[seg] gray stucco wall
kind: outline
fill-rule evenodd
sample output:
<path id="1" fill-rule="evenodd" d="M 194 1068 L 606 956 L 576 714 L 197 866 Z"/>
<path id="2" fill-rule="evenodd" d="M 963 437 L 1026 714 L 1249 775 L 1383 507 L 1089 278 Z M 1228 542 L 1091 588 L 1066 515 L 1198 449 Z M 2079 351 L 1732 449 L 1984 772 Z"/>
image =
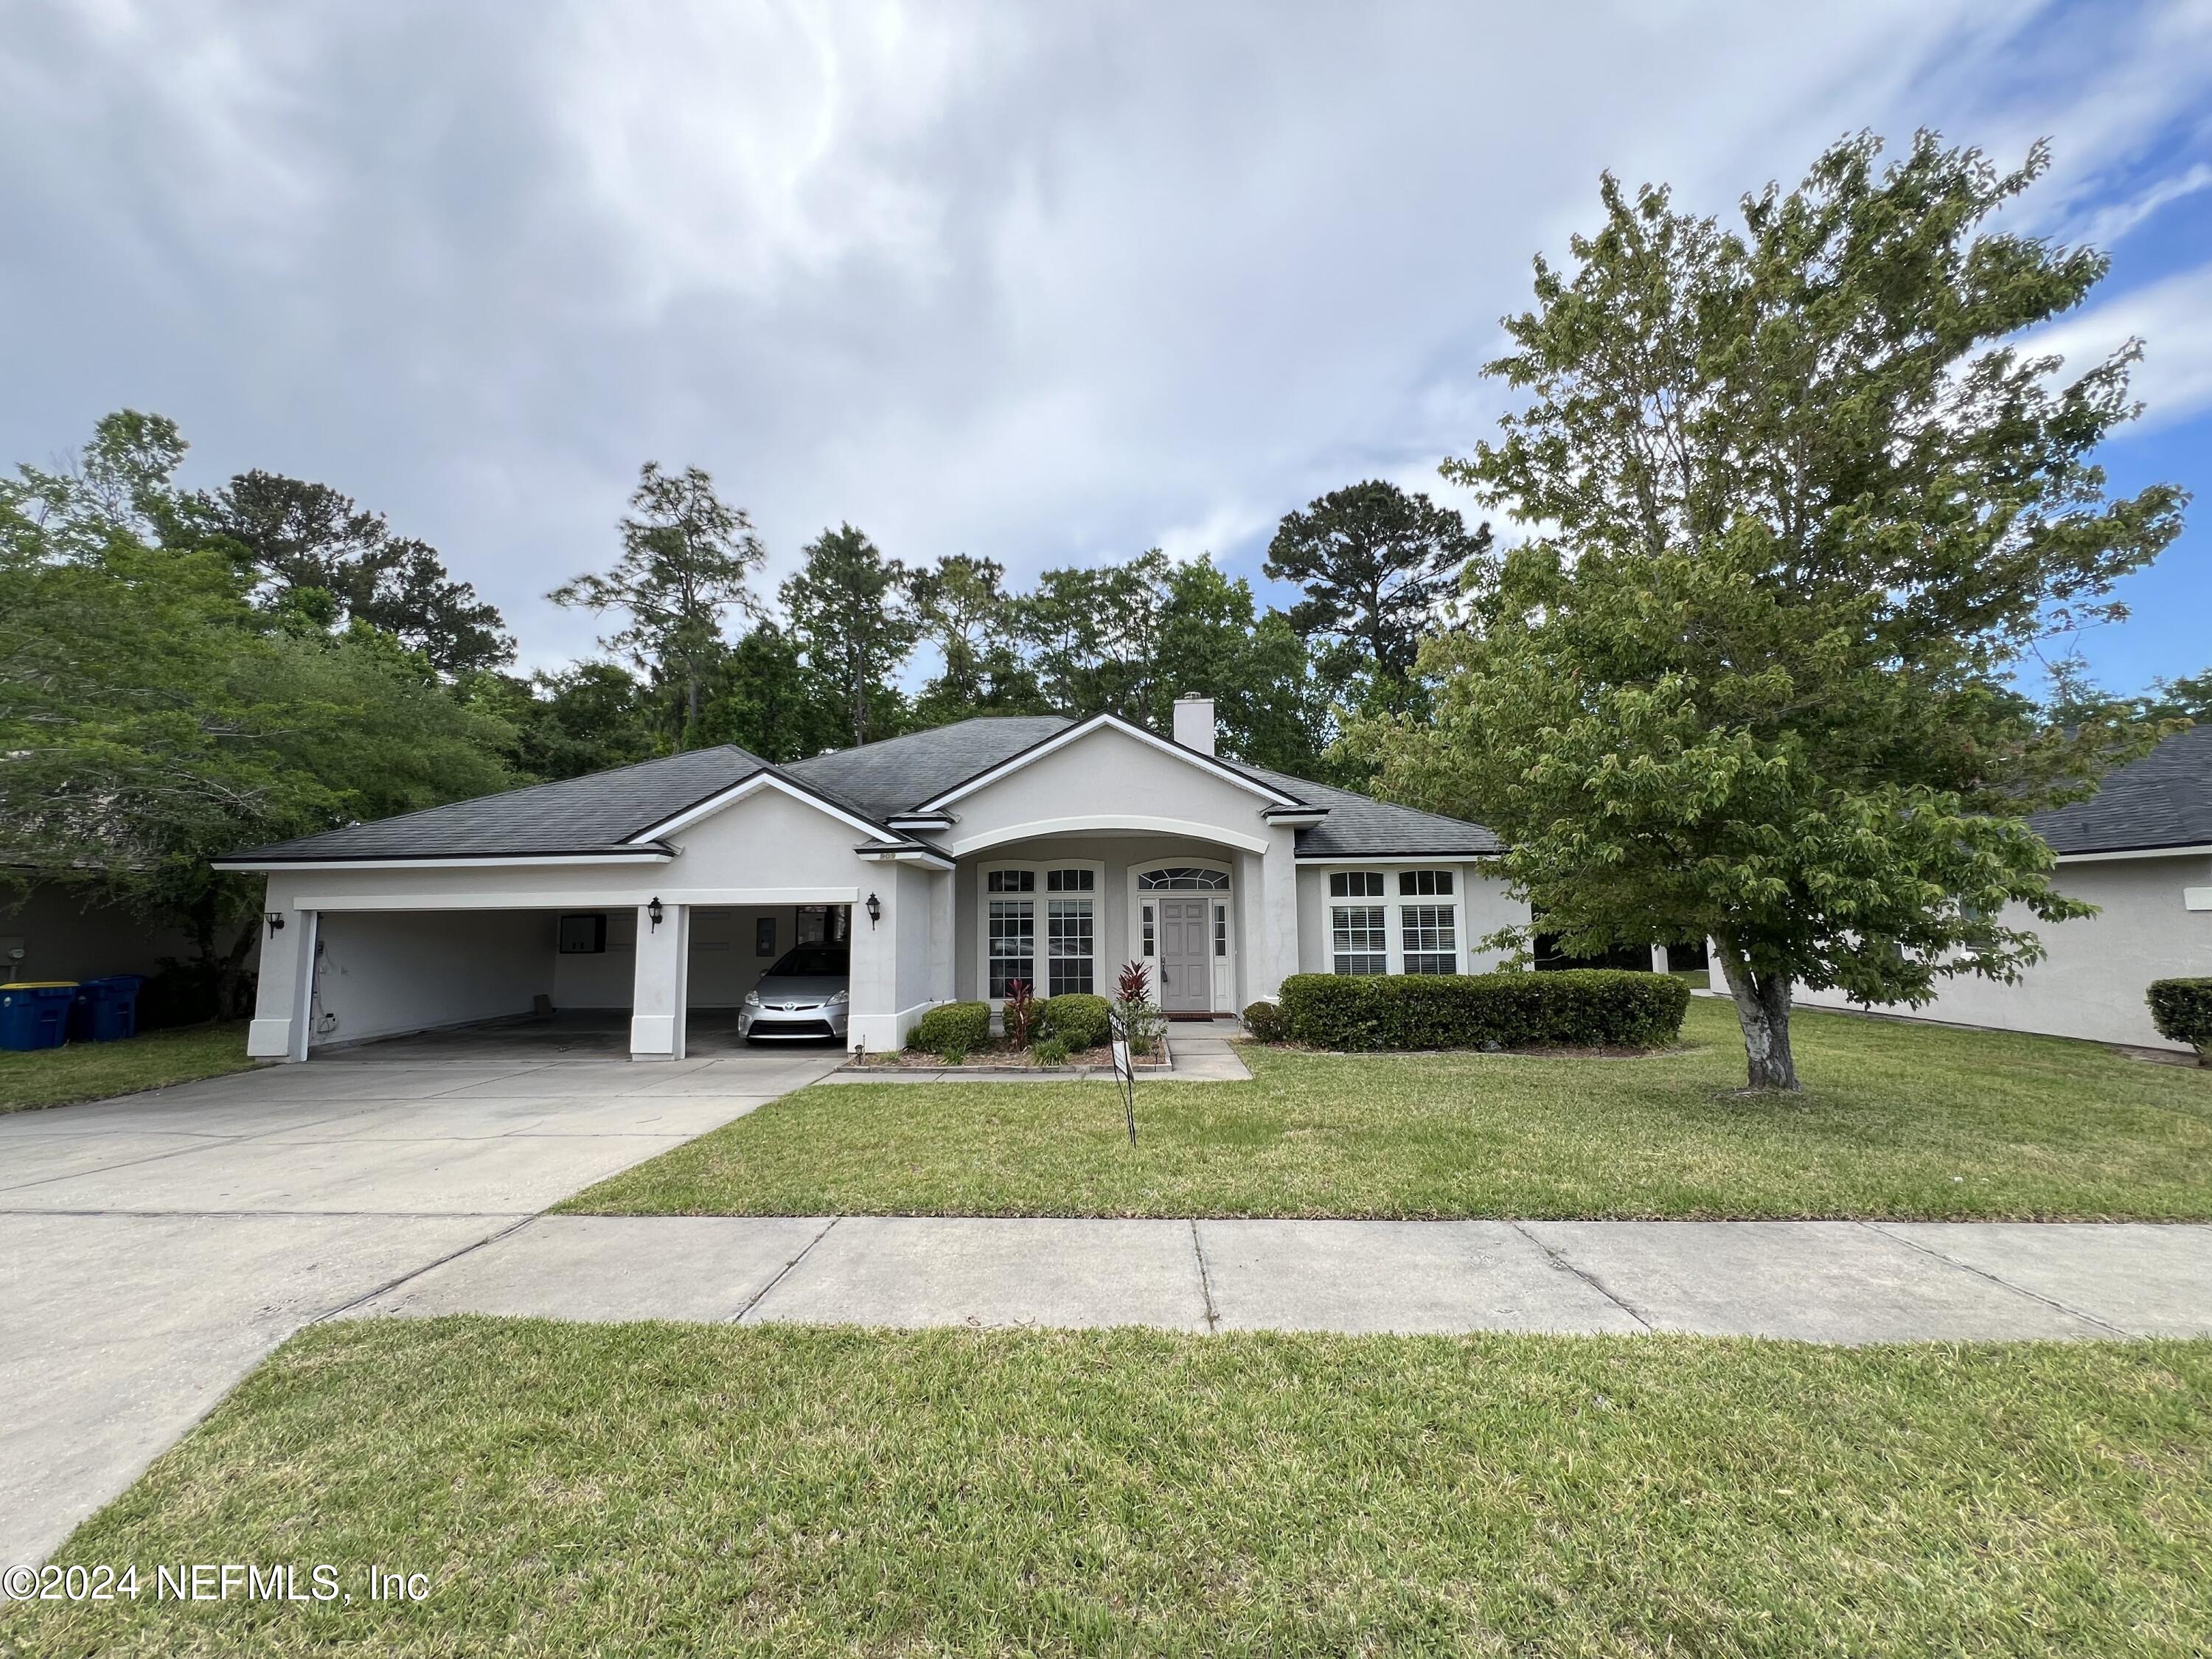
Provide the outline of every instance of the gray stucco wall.
<path id="1" fill-rule="evenodd" d="M 2063 862 L 2055 878 L 2061 891 L 2101 907 L 2097 916 L 2054 925 L 2040 923 L 2016 907 L 2006 914 L 2007 925 L 2030 928 L 2040 936 L 2049 954 L 2013 986 L 1965 976 L 1945 981 L 1935 1003 L 1916 1009 L 1899 1006 L 1893 1012 L 1950 1023 L 2173 1049 L 2152 1025 L 2144 999 L 2148 982 L 2158 978 L 2212 975 L 2212 912 L 2185 908 L 2184 889 L 2212 885 L 2212 856 Z M 1852 1006 L 1837 992 L 1800 992 L 1807 1006 L 1846 1007 Z"/>

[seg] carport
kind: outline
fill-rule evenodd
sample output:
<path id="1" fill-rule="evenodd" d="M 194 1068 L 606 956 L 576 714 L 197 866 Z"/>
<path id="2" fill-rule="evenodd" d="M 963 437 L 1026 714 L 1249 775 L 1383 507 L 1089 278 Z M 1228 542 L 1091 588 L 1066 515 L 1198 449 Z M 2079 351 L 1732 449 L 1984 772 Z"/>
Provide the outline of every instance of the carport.
<path id="1" fill-rule="evenodd" d="M 380 895 L 306 898 L 269 936 L 272 955 L 291 947 L 304 1000 L 303 1030 L 291 1032 L 297 1057 L 389 1056 L 398 1045 L 428 1058 L 522 1052 L 548 1059 L 620 1057 L 659 1038 L 668 1056 L 735 1050 L 737 1012 L 743 997 L 793 943 L 848 937 L 849 906 L 823 904 L 690 906 L 650 900 L 643 906 L 590 908 L 372 908 Z"/>

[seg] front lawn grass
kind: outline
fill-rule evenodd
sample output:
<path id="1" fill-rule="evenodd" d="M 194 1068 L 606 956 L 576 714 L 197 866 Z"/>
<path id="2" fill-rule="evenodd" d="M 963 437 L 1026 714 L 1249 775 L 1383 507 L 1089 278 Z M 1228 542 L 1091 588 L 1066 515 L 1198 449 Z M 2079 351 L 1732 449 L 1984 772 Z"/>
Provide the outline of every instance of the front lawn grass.
<path id="1" fill-rule="evenodd" d="M 1139 1147 L 1125 1146 L 1119 1096 L 1105 1083 L 813 1086 L 586 1190 L 562 1207 L 578 1212 L 1425 1218 L 1776 1218 L 2199 1219 L 2212 1216 L 2212 1073 L 2135 1061 L 2088 1043 L 1811 1013 L 1796 1019 L 1802 1098 L 1731 1097 L 1743 1079 L 1741 1044 L 1729 1006 L 1699 998 L 1689 1008 L 1684 1053 L 1638 1060 L 1547 1060 L 1474 1054 L 1330 1056 L 1247 1047 L 1252 1083 L 1138 1085 Z"/>
<path id="2" fill-rule="evenodd" d="M 2212 1343 L 1839 1348 L 1711 1339 L 1237 1337 L 556 1323 L 471 1318 L 323 1325 L 297 1337 L 61 1552 L 61 1563 L 292 1563 L 337 1565 L 352 1603 L 52 1604 L 0 1612 L 0 1641 L 33 1655 L 364 1654 L 1301 1653 L 1836 1655 L 2200 1654 L 2212 1607 Z M 371 1564 L 430 1577 L 422 1604 L 370 1603 L 359 1575 Z"/>
<path id="3" fill-rule="evenodd" d="M 0 1113 L 76 1103 L 247 1069 L 255 1063 L 246 1055 L 246 1023 L 233 1022 L 161 1030 L 112 1042 L 72 1042 L 62 1048 L 27 1052 L 0 1051 Z"/>

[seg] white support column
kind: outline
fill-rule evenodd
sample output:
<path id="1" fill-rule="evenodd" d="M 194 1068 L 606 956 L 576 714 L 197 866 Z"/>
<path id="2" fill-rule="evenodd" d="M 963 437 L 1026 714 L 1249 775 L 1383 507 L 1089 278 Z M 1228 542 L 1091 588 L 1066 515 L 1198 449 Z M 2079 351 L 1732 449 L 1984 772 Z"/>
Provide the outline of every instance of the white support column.
<path id="1" fill-rule="evenodd" d="M 679 904 L 664 906 L 662 921 L 655 927 L 647 906 L 638 907 L 630 1048 L 632 1060 L 679 1060 L 684 1057 L 688 981 L 690 906 Z"/>
<path id="2" fill-rule="evenodd" d="M 1257 903 L 1261 912 L 1261 954 L 1251 969 L 1250 986 L 1253 1000 L 1275 997 L 1284 979 L 1297 972 L 1298 964 L 1297 885 L 1295 862 L 1295 828 L 1270 827 L 1268 850 L 1260 857 L 1260 891 L 1247 902 Z"/>
<path id="3" fill-rule="evenodd" d="M 1267 994 L 1258 988 L 1263 976 L 1262 965 L 1268 960 L 1265 924 L 1266 905 L 1262 857 L 1258 854 L 1242 851 L 1236 855 L 1233 881 L 1238 935 L 1237 1006 L 1238 1012 Z"/>
<path id="4" fill-rule="evenodd" d="M 956 878 L 954 872 L 948 870 L 933 873 L 930 878 L 930 979 L 928 994 L 933 1002 L 951 1002 L 955 997 L 955 967 L 954 944 L 956 934 L 955 903 Z"/>
<path id="5" fill-rule="evenodd" d="M 281 912 L 285 926 L 270 933 L 264 919 L 254 1018 L 248 1027 L 247 1053 L 252 1057 L 298 1061 L 307 1059 L 311 1033 L 318 912 L 293 909 Z"/>
<path id="6" fill-rule="evenodd" d="M 1669 948 L 1663 945 L 1650 946 L 1652 971 L 1657 974 L 1664 975 L 1669 972 Z"/>
<path id="7" fill-rule="evenodd" d="M 848 1048 L 884 1053 L 898 1048 L 902 1035 L 897 1030 L 897 933 L 902 922 L 896 866 L 867 865 L 859 902 L 854 906 L 849 967 Z M 879 904 L 880 917 L 872 921 L 867 909 L 871 896 Z"/>

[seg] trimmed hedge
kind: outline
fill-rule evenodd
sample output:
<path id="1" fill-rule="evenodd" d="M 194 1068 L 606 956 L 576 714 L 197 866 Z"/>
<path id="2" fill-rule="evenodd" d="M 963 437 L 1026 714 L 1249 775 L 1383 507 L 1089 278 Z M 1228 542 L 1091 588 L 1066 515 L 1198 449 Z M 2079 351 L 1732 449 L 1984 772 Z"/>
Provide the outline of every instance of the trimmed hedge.
<path id="1" fill-rule="evenodd" d="M 1314 974 L 1291 975 L 1280 987 L 1281 1027 L 1288 1039 L 1320 1048 L 1344 1051 L 1543 1047 L 1660 1048 L 1677 1041 L 1688 1002 L 1688 985 L 1673 975 L 1607 969 L 1577 969 L 1555 972 L 1522 971 L 1471 975 L 1343 976 Z"/>
<path id="2" fill-rule="evenodd" d="M 1110 1004 L 1104 997 L 1089 994 L 1065 994 L 1049 998 L 1042 1006 L 1037 1033 L 1042 1039 L 1062 1041 L 1069 1051 L 1078 1051 L 1103 1045 L 1111 1039 Z"/>
<path id="3" fill-rule="evenodd" d="M 2200 1065 L 2212 1066 L 2212 977 L 2163 979 L 2148 984 L 2147 997 L 2155 1029 L 2170 1040 L 2193 1047 L 2197 1052 Z"/>
<path id="4" fill-rule="evenodd" d="M 991 1013 L 987 1001 L 947 1003 L 928 1010 L 911 1030 L 906 1045 L 911 1049 L 934 1054 L 947 1059 L 984 1047 L 989 1040 Z"/>

